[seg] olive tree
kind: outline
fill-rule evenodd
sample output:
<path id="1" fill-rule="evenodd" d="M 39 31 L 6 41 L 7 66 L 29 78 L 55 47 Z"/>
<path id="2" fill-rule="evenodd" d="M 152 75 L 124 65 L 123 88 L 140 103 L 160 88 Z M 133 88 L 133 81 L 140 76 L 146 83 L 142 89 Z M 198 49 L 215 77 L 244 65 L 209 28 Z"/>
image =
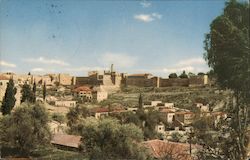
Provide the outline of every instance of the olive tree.
<path id="1" fill-rule="evenodd" d="M 125 159 L 123 158 L 130 159 L 146 159 L 146 152 L 139 143 L 143 140 L 143 135 L 142 130 L 133 124 L 123 124 L 125 125 L 120 124 L 118 120 L 109 118 L 98 120 L 92 117 L 90 118 L 82 119 L 78 126 L 78 130 L 80 135 L 84 137 L 82 141 L 82 148 L 90 157 L 90 159 Z"/>
<path id="2" fill-rule="evenodd" d="M 233 97 L 229 100 L 231 103 L 228 102 L 228 109 L 231 119 L 228 125 L 227 133 L 230 133 L 230 138 L 225 138 L 223 142 L 225 147 L 220 147 L 221 151 L 218 156 L 224 159 L 241 160 L 246 159 L 247 147 L 249 140 L 247 137 L 247 129 L 249 126 L 250 83 L 250 66 L 249 27 L 249 3 L 241 3 L 234 0 L 227 2 L 224 11 L 221 15 L 214 19 L 210 26 L 210 33 L 207 34 L 204 43 L 206 52 L 204 56 L 208 63 L 208 64 L 213 70 L 216 75 L 218 82 L 222 88 L 230 89 L 233 93 Z"/>
<path id="3" fill-rule="evenodd" d="M 19 153 L 20 154 L 25 155 L 29 155 L 32 150 L 41 145 L 49 144 L 50 140 L 50 130 L 48 124 L 48 115 L 43 106 L 39 104 L 32 104 L 34 105 L 24 103 L 14 111 L 11 115 L 3 117 L 0 121 L 1 130 L 0 133 L 0 139 L 1 145 L 6 146 L 4 147 L 14 148 L 18 149 Z"/>

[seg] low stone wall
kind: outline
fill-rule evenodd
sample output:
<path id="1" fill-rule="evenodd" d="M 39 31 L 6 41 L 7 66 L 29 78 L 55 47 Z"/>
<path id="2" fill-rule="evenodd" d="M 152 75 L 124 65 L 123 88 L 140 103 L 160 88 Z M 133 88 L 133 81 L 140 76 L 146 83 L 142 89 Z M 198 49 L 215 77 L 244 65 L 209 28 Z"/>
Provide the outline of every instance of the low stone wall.
<path id="1" fill-rule="evenodd" d="M 127 86 L 147 87 L 163 87 L 180 86 L 186 86 L 184 87 L 191 86 L 202 86 L 207 84 L 206 82 L 205 84 L 204 76 L 196 76 L 198 77 L 184 78 L 170 78 L 163 79 L 165 78 L 154 77 L 150 79 L 144 78 L 127 78 L 125 82 Z"/>
<path id="2" fill-rule="evenodd" d="M 183 79 L 179 78 L 163 79 L 161 77 L 160 81 L 160 85 L 158 86 L 163 87 L 178 86 L 189 86 L 189 79 L 187 78 L 181 78 Z"/>
<path id="3" fill-rule="evenodd" d="M 126 85 L 131 86 L 146 87 L 152 87 L 153 85 L 153 81 L 152 79 L 142 78 L 127 78 L 126 81 Z"/>

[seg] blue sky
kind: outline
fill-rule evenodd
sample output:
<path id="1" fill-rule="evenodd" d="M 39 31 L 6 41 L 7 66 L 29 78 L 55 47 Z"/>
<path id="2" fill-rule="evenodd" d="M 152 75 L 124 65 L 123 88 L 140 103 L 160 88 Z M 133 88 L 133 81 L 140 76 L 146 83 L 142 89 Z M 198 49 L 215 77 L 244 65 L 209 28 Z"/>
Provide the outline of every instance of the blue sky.
<path id="1" fill-rule="evenodd" d="M 209 30 L 209 25 L 215 17 L 222 13 L 225 1 L 221 0 L 190 0 L 148 1 L 98 0 L 96 1 L 90 0 L 0 0 L 0 1 L 0 72 L 12 71 L 18 73 L 27 73 L 30 71 L 35 74 L 54 73 L 68 73 L 79 76 L 86 75 L 89 70 L 97 70 L 107 68 L 114 62 L 115 69 L 121 72 L 132 73 L 138 73 L 149 72 L 160 76 L 167 77 L 170 72 L 175 72 L 179 73 L 183 70 L 190 71 L 196 73 L 200 71 L 208 71 L 208 67 L 203 59 L 203 46 L 204 36 Z"/>

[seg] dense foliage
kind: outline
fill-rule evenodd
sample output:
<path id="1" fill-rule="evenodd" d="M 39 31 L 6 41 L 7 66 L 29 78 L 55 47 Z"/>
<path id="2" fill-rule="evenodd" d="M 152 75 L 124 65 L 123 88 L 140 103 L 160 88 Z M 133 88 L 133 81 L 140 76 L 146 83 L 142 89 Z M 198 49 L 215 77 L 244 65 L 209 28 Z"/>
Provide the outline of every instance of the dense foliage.
<path id="1" fill-rule="evenodd" d="M 1 111 L 3 115 L 10 114 L 11 112 L 11 111 L 15 105 L 16 100 L 15 95 L 17 90 L 16 89 L 14 85 L 13 79 L 10 79 L 7 85 L 7 86 L 4 98 L 3 97 L 3 102 L 1 107 Z"/>
<path id="2" fill-rule="evenodd" d="M 81 121 L 78 125 L 78 131 L 81 136 L 85 138 L 82 139 L 82 144 L 81 149 L 89 155 L 90 159 L 125 159 L 123 158 L 130 159 L 145 159 L 146 157 L 145 150 L 138 144 L 143 140 L 143 136 L 142 131 L 138 127 L 133 124 L 127 124 L 121 125 L 118 120 L 109 118 L 98 120 L 94 118 L 90 117 L 91 118 L 81 119 Z"/>
<path id="3" fill-rule="evenodd" d="M 181 75 L 178 77 L 183 78 L 188 78 L 188 76 L 184 70 Z"/>
<path id="4" fill-rule="evenodd" d="M 170 75 L 169 73 L 169 78 L 178 78 L 177 74 L 175 73 L 171 73 Z"/>
<path id="5" fill-rule="evenodd" d="M 223 14 L 217 17 L 210 25 L 210 33 L 207 34 L 204 42 L 206 51 L 205 56 L 209 66 L 212 68 L 217 77 L 218 82 L 221 87 L 231 89 L 235 95 L 228 100 L 227 109 L 232 119 L 226 124 L 227 128 L 224 132 L 223 141 L 219 141 L 217 142 L 222 145 L 213 148 L 207 145 L 211 152 L 206 153 L 211 154 L 218 159 L 224 159 L 241 160 L 246 159 L 247 149 L 249 141 L 249 136 L 247 130 L 249 126 L 250 78 L 250 54 L 249 39 L 250 35 L 249 28 L 249 3 L 240 3 L 235 0 L 232 0 L 226 4 Z M 226 133 L 229 138 L 225 138 Z M 220 151 L 215 152 L 216 150 Z"/>
<path id="6" fill-rule="evenodd" d="M 44 83 L 43 86 L 43 91 L 42 89 L 43 93 L 42 91 L 43 95 L 43 99 L 45 102 L 46 97 L 46 93 L 47 95 L 46 90 L 46 83 Z"/>
<path id="7" fill-rule="evenodd" d="M 10 148 L 16 148 L 19 152 L 19 154 L 26 155 L 27 155 L 33 150 L 40 145 L 42 145 L 49 144 L 50 140 L 50 130 L 48 124 L 47 126 L 48 120 L 48 115 L 43 106 L 39 104 L 32 104 L 34 105 L 24 103 L 14 111 L 12 115 L 2 117 L 0 120 L 0 139 L 1 145 Z"/>
<path id="8" fill-rule="evenodd" d="M 70 128 L 70 131 L 68 131 L 72 134 L 76 134 L 79 132 L 76 129 L 78 125 L 78 123 L 82 120 L 80 119 L 88 118 L 86 117 L 90 116 L 90 112 L 89 112 L 88 108 L 84 107 L 86 106 L 80 106 L 78 105 L 75 107 L 70 108 L 70 109 L 66 116 L 67 118 L 67 124 Z"/>
<path id="9" fill-rule="evenodd" d="M 21 103 L 26 102 L 33 102 L 33 94 L 31 88 L 29 84 L 25 83 L 22 87 L 21 94 L 22 92 Z"/>

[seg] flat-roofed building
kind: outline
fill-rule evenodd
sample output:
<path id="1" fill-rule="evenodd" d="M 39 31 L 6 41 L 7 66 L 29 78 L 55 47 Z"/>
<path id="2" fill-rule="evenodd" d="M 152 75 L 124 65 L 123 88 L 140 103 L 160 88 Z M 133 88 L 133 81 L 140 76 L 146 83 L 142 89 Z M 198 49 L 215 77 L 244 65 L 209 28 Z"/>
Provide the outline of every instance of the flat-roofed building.
<path id="1" fill-rule="evenodd" d="M 178 121 L 184 124 L 184 126 L 189 125 L 192 123 L 195 115 L 193 112 L 183 111 L 179 111 L 181 112 L 175 112 L 175 115 L 174 120 L 177 121 Z"/>
<path id="2" fill-rule="evenodd" d="M 161 117 L 167 121 L 169 123 L 173 123 L 175 114 L 175 110 L 168 108 L 163 108 L 165 109 L 161 109 L 160 112 Z"/>
<path id="3" fill-rule="evenodd" d="M 71 107 L 75 107 L 76 105 L 76 101 L 70 100 L 56 100 L 55 102 L 55 106 Z"/>

